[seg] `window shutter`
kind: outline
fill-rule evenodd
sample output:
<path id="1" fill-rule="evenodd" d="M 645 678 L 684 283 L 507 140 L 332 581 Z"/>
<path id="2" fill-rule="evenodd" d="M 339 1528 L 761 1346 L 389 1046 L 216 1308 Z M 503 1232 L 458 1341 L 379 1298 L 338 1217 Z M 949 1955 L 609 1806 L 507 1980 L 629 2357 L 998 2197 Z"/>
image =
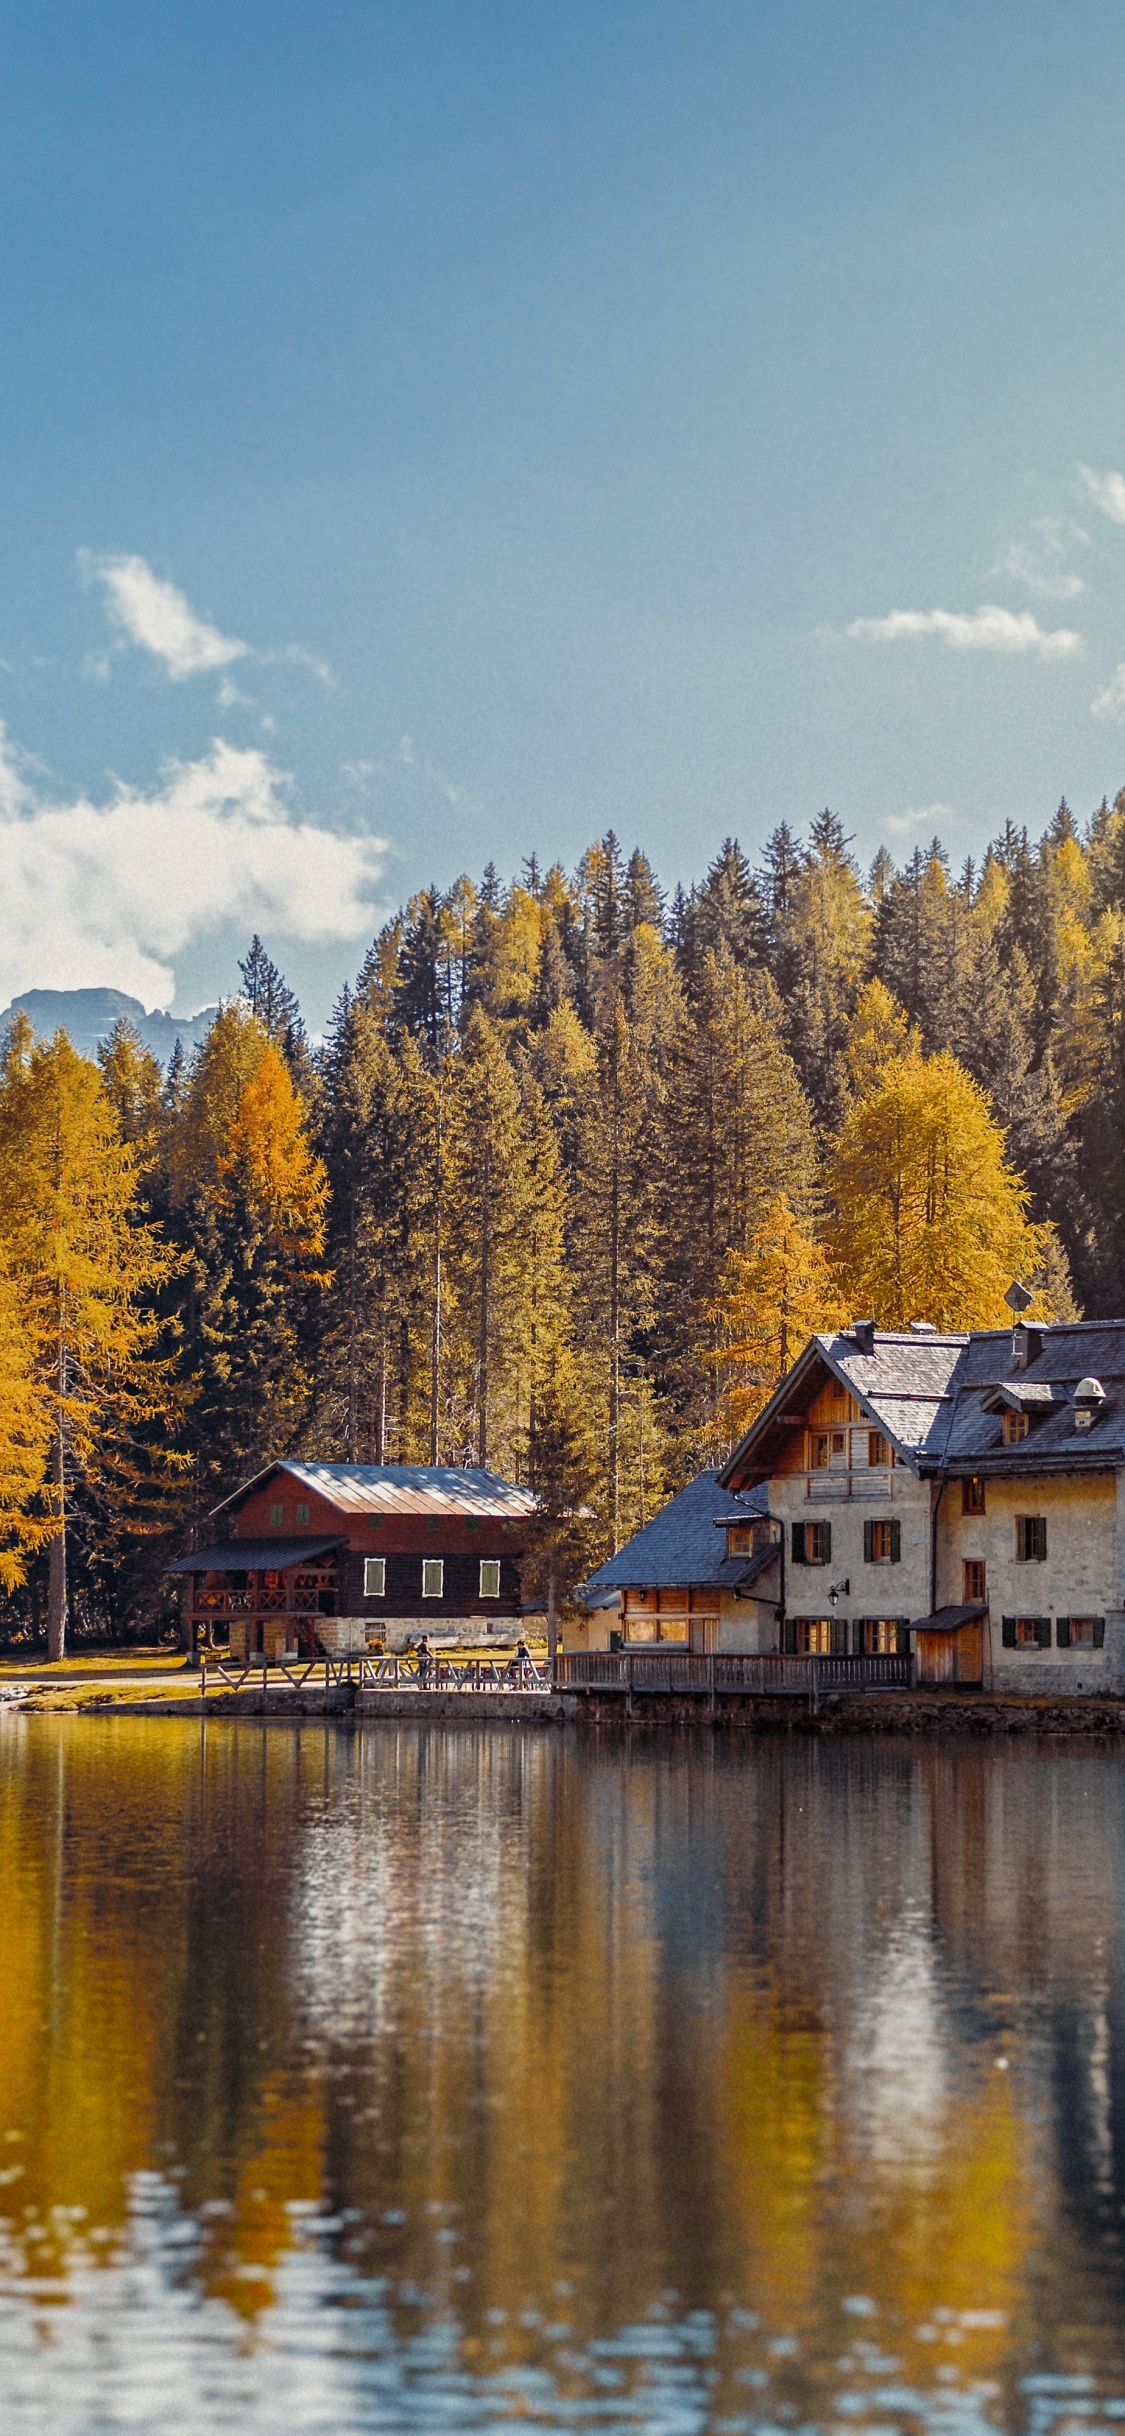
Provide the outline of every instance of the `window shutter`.
<path id="1" fill-rule="evenodd" d="M 787 1655 L 797 1655 L 797 1633 L 796 1620 L 788 1617 L 783 1620 L 782 1633 L 782 1654 Z M 800 1526 L 794 1526 L 795 1531 L 804 1527 Z"/>
<path id="2" fill-rule="evenodd" d="M 901 1561 L 901 1534 L 902 1528 L 900 1519 L 896 1518 L 891 1520 L 890 1531 L 890 1553 L 891 1561 L 895 1563 Z"/>
<path id="3" fill-rule="evenodd" d="M 1093 1646 L 1099 1649 L 1104 1646 L 1105 1628 L 1105 1619 L 1103 1615 L 1094 1619 L 1094 1627 Z"/>
<path id="4" fill-rule="evenodd" d="M 847 1656 L 848 1623 L 847 1619 L 834 1619 L 831 1624 L 831 1655 L 836 1656 Z"/>
<path id="5" fill-rule="evenodd" d="M 1033 1524 L 1034 1557 L 1038 1560 L 1045 1560 L 1047 1555 L 1047 1522 L 1046 1517 L 1035 1517 Z"/>
<path id="6" fill-rule="evenodd" d="M 826 1564 L 830 1564 L 832 1560 L 832 1530 L 830 1521 L 822 1524 L 822 1540 L 823 1554 L 822 1561 Z"/>
<path id="7" fill-rule="evenodd" d="M 1070 1617 L 1059 1616 L 1056 1621 L 1056 1643 L 1059 1648 L 1069 1648 L 1071 1644 L 1070 1627 Z"/>
<path id="8" fill-rule="evenodd" d="M 897 1653 L 901 1656 L 910 1656 L 910 1629 L 908 1621 L 900 1620 L 897 1625 Z"/>
<path id="9" fill-rule="evenodd" d="M 794 1522 L 792 1526 L 792 1563 L 803 1565 L 806 1561 L 805 1546 L 806 1528 L 804 1523 Z"/>
<path id="10" fill-rule="evenodd" d="M 1014 1617 L 1002 1617 L 1002 1647 L 1015 1649 L 1016 1644 L 1016 1621 Z"/>
<path id="11" fill-rule="evenodd" d="M 852 1632 L 852 1654 L 856 1656 L 864 1655 L 864 1626 L 862 1620 L 853 1621 Z"/>
<path id="12" fill-rule="evenodd" d="M 864 1561 L 869 1563 L 874 1561 L 874 1523 L 869 1519 L 865 1519 L 863 1525 L 863 1549 Z"/>
<path id="13" fill-rule="evenodd" d="M 1038 1643 L 1040 1648 L 1051 1648 L 1051 1620 L 1049 1616 L 1038 1618 Z"/>

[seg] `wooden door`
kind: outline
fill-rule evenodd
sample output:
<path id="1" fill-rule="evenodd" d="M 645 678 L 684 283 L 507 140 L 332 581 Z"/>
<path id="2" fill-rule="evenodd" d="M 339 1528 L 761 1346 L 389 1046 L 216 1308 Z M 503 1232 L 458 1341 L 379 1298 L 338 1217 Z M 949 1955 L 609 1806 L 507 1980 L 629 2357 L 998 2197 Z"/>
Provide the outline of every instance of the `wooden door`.
<path id="1" fill-rule="evenodd" d="M 928 1631 L 917 1634 L 918 1682 L 924 1684 L 953 1683 L 956 1679 L 956 1642 L 954 1633 Z"/>
<path id="2" fill-rule="evenodd" d="M 957 1659 L 956 1678 L 959 1683 L 980 1684 L 982 1680 L 982 1632 L 979 1622 L 962 1626 L 957 1633 Z"/>

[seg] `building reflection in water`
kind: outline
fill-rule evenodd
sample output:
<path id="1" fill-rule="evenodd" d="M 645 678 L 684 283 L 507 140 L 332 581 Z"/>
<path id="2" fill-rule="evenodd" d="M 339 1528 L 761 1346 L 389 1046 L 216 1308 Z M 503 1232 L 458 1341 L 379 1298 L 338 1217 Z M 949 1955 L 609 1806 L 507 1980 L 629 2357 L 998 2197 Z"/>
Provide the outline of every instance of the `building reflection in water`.
<path id="1" fill-rule="evenodd" d="M 210 2428 L 190 2327 L 209 2356 L 258 2361 L 230 2425 L 267 2426 L 277 2358 L 291 2358 L 288 2393 L 338 2391 L 360 2425 L 407 2424 L 425 2396 L 446 2425 L 537 2413 L 544 2426 L 596 2407 L 602 2425 L 669 2425 L 687 2395 L 698 2426 L 947 2420 L 952 2401 L 985 2424 L 1025 2425 L 1030 2375 L 1045 2426 L 1071 2378 L 1070 2416 L 1125 2387 L 1120 2235 L 1125 2178 L 1119 1918 L 1125 1798 L 1115 1752 L 1101 1747 L 583 1739 L 571 1734 L 389 1726 L 373 1731 L 26 1717 L 0 1731 L 0 2206 L 5 2222 L 0 2354 L 49 2308 L 64 2325 L 15 2426 L 66 2424 L 61 2385 L 105 2316 L 121 2358 L 174 2360 L 177 2424 Z"/>

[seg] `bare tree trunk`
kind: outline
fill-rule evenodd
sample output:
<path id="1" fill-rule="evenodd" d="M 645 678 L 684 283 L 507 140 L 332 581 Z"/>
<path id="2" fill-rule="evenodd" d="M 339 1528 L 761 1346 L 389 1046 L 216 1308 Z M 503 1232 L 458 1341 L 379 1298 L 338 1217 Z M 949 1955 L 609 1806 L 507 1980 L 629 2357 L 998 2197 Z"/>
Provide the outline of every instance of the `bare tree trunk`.
<path id="1" fill-rule="evenodd" d="M 438 1464 L 439 1431 L 439 1389 L 441 1342 L 441 1311 L 442 1281 L 440 1235 L 435 1238 L 432 1309 L 430 1379 L 430 1441 L 429 1460 L 432 1467 Z"/>
<path id="2" fill-rule="evenodd" d="M 488 1451 L 489 1333 L 491 1276 L 490 1271 L 491 1237 L 491 1172 L 489 1163 L 486 1167 L 481 1253 L 479 1320 L 478 1337 L 478 1463 L 481 1469 L 487 1469 Z"/>
<path id="3" fill-rule="evenodd" d="M 613 1546 L 615 1553 L 621 1542 L 620 1519 L 620 1156 L 618 1075 L 615 1066 L 613 1107 L 610 1227 L 610 1338 L 609 1453 L 611 1484 Z"/>
<path id="4" fill-rule="evenodd" d="M 355 1464 L 359 1459 L 358 1438 L 358 1345 L 356 1273 L 357 1269 L 356 1220 L 354 1193 L 351 1200 L 349 1227 L 349 1335 L 348 1358 L 348 1462 Z"/>
<path id="5" fill-rule="evenodd" d="M 554 1685 L 557 1650 L 556 1583 L 557 1569 L 557 1549 L 552 1541 L 549 1551 L 547 1614 L 548 1648 L 548 1674 L 550 1682 Z"/>
<path id="6" fill-rule="evenodd" d="M 61 1427 L 56 1435 L 52 1451 L 51 1474 L 57 1497 L 58 1533 L 49 1545 L 48 1601 L 48 1662 L 60 1661 L 65 1655 L 67 1612 L 67 1565 L 64 1450 Z"/>
<path id="7" fill-rule="evenodd" d="M 439 1401 L 442 1311 L 442 1267 L 441 1254 L 443 1203 L 443 1149 L 441 1101 L 439 1096 L 437 1107 L 435 1195 L 430 1380 L 430 1464 L 435 1467 L 439 1459 Z"/>
<path id="8" fill-rule="evenodd" d="M 381 1467 L 385 1460 L 386 1425 L 387 1363 L 385 1285 L 381 1297 L 379 1351 L 376 1409 L 375 1461 Z"/>

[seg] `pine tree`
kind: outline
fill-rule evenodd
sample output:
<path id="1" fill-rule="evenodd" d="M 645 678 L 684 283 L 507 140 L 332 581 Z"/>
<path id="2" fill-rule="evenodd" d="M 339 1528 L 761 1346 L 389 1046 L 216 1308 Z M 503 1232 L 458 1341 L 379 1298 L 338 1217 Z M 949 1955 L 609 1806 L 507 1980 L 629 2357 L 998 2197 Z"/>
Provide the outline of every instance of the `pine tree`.
<path id="1" fill-rule="evenodd" d="M 150 1051 L 145 1048 L 132 1024 L 122 1016 L 98 1051 L 97 1061 L 106 1097 L 115 1115 L 122 1140 L 146 1146 L 154 1144 L 160 1127 L 164 1102 L 164 1088 L 160 1065 Z"/>
<path id="2" fill-rule="evenodd" d="M 187 1365 L 199 1384 L 189 1423 L 199 1496 L 207 1503 L 271 1455 L 290 1450 L 311 1410 L 315 1348 L 326 1276 L 323 1263 L 327 1187 L 323 1167 L 310 1144 L 308 1111 L 280 1051 L 248 1008 L 236 1005 L 222 1010 L 194 1061 L 184 1110 L 165 1135 L 171 1185 L 171 1221 L 185 1261 L 180 1307 Z"/>
<path id="3" fill-rule="evenodd" d="M 769 1205 L 785 1190 L 798 1214 L 807 1220 L 813 1205 L 816 1159 L 809 1108 L 774 1012 L 762 1004 L 750 979 L 734 965 L 709 954 L 704 959 L 697 996 L 680 1028 L 669 1073 L 659 1188 L 661 1261 L 659 1333 L 664 1390 L 685 1459 L 695 1468 L 710 1458 L 718 1427 L 715 1316 L 728 1254 L 746 1250 Z"/>
<path id="4" fill-rule="evenodd" d="M 512 1364 L 525 1298 L 526 1228 L 530 1205 L 526 1136 L 517 1081 L 495 1026 L 477 1008 L 471 1017 L 453 1079 L 446 1150 L 450 1243 L 450 1325 L 455 1337 L 459 1398 L 479 1466 L 486 1469 L 501 1440 L 510 1445 L 518 1430 L 517 1364 Z"/>
<path id="5" fill-rule="evenodd" d="M 694 950 L 696 961 L 709 951 L 747 969 L 762 961 L 767 943 L 767 931 L 762 905 L 750 867 L 736 839 L 727 837 L 696 894 L 694 906 Z"/>

